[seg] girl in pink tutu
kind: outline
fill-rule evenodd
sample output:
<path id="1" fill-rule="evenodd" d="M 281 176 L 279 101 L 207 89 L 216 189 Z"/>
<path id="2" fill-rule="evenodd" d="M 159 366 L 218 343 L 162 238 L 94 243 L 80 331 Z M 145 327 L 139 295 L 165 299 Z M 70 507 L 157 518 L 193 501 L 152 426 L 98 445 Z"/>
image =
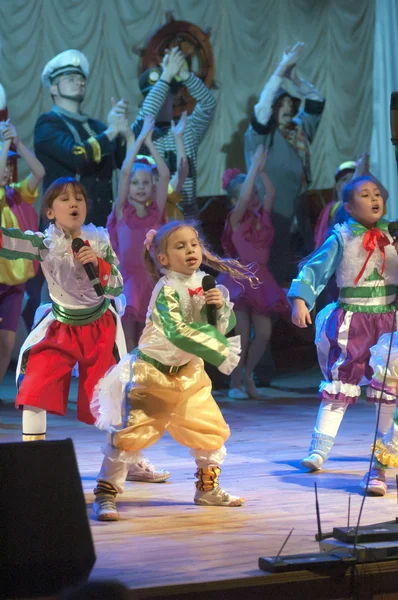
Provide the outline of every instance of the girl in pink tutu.
<path id="1" fill-rule="evenodd" d="M 137 344 L 145 323 L 146 312 L 154 285 L 152 280 L 144 266 L 143 257 L 143 246 L 147 231 L 151 229 L 158 229 L 165 221 L 165 210 L 170 173 L 166 164 L 156 149 L 152 141 L 152 135 L 154 128 L 154 118 L 150 115 L 145 117 L 141 132 L 136 141 L 126 156 L 121 171 L 118 194 L 111 213 L 108 218 L 107 225 L 112 245 L 118 257 L 124 282 L 124 293 L 126 297 L 126 309 L 122 321 L 128 351 L 133 350 Z M 153 176 L 153 170 L 150 164 L 135 161 L 143 143 L 155 159 L 159 179 L 155 187 Z"/>
<path id="2" fill-rule="evenodd" d="M 227 218 L 222 239 L 223 249 L 229 257 L 238 258 L 244 264 L 255 263 L 258 267 L 257 274 L 260 284 L 254 289 L 244 281 L 240 283 L 230 278 L 226 283 L 234 303 L 237 321 L 235 332 L 241 336 L 242 349 L 241 358 L 238 366 L 231 375 L 230 398 L 259 398 L 253 378 L 253 372 L 270 340 L 272 329 L 271 313 L 282 313 L 290 310 L 284 293 L 270 273 L 267 266 L 271 244 L 273 239 L 273 229 L 270 217 L 274 199 L 274 189 L 271 181 L 265 171 L 267 153 L 260 145 L 254 154 L 249 172 L 246 176 L 237 169 L 228 169 L 223 175 L 223 185 L 234 206 Z M 263 199 L 259 197 L 255 184 L 257 175 L 261 178 L 267 193 Z M 251 338 L 252 326 L 255 332 Z M 228 277 L 221 275 L 220 280 Z"/>

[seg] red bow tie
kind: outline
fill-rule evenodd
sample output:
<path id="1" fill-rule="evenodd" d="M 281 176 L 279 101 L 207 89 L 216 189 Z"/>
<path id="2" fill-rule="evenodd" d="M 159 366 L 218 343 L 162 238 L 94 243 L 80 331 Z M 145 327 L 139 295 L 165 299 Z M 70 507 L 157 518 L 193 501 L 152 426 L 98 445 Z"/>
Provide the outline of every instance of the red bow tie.
<path id="1" fill-rule="evenodd" d="M 389 245 L 390 241 L 384 232 L 377 228 L 373 228 L 368 230 L 364 236 L 362 244 L 364 249 L 369 253 L 359 273 L 353 282 L 357 285 L 363 274 L 369 260 L 377 246 L 381 253 L 383 258 L 383 262 L 381 271 L 381 275 L 383 274 L 385 267 L 385 246 Z"/>
<path id="2" fill-rule="evenodd" d="M 203 296 L 204 295 L 202 287 L 197 287 L 199 288 L 193 289 L 188 288 L 189 296 L 191 297 L 197 295 Z"/>

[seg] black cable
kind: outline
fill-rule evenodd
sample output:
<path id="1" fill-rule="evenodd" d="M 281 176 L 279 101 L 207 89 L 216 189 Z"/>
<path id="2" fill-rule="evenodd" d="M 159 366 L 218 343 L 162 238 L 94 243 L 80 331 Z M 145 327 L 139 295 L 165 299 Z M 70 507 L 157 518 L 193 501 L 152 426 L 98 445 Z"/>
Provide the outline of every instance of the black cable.
<path id="1" fill-rule="evenodd" d="M 393 321 L 388 352 L 386 362 L 384 376 L 380 393 L 380 400 L 379 398 L 374 438 L 370 460 L 370 466 L 368 472 L 364 494 L 361 504 L 358 517 L 355 533 L 353 549 L 353 553 L 355 553 L 360 522 L 363 510 L 363 508 L 367 495 L 369 485 L 371 469 L 372 468 L 375 452 L 375 448 L 377 439 L 382 397 L 384 393 L 388 369 L 391 353 L 393 338 L 396 331 L 397 305 L 395 305 L 393 317 Z"/>

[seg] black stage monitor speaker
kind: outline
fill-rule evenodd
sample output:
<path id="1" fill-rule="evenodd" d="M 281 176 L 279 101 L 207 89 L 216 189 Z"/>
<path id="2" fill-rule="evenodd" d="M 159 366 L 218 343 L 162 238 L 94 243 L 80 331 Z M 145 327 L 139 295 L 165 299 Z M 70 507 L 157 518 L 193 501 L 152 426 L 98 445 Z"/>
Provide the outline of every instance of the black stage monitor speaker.
<path id="1" fill-rule="evenodd" d="M 87 579 L 96 559 L 84 498 L 72 440 L 68 439 L 59 441 L 46 441 L 0 444 L 0 598 L 28 598 L 33 596 L 54 594 L 66 587 Z"/>

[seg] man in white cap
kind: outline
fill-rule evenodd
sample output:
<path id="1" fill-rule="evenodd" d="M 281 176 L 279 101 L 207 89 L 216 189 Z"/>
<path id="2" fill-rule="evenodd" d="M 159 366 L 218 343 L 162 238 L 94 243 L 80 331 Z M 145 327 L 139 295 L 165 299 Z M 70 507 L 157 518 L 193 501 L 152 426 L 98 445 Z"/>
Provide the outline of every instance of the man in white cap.
<path id="1" fill-rule="evenodd" d="M 99 226 L 105 226 L 107 217 L 112 208 L 112 173 L 114 168 L 120 168 L 125 155 L 126 139 L 130 139 L 131 132 L 127 124 L 127 102 L 121 99 L 117 104 L 112 100 L 113 105 L 108 115 L 107 125 L 82 113 L 82 104 L 86 95 L 87 79 L 89 75 L 89 63 L 84 54 L 77 50 L 69 49 L 57 55 L 46 64 L 42 73 L 43 86 L 49 89 L 54 102 L 54 108 L 49 112 L 41 115 L 36 122 L 34 134 L 34 145 L 36 155 L 45 167 L 44 191 L 58 177 L 76 177 L 83 183 L 87 190 L 92 205 L 88 220 Z"/>

